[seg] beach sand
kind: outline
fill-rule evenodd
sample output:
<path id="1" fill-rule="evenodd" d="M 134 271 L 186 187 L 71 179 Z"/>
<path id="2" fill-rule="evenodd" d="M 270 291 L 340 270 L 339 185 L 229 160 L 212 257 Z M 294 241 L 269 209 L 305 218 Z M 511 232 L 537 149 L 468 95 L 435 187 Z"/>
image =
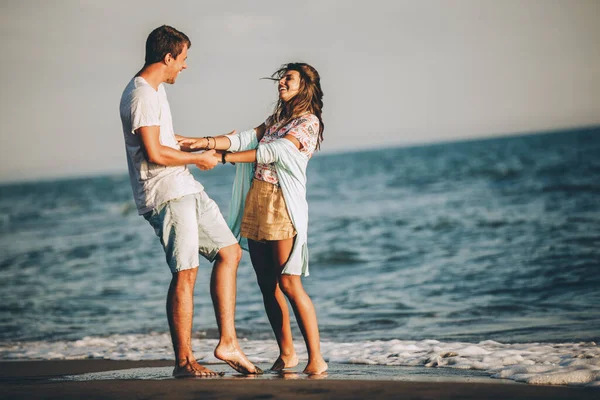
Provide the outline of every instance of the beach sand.
<path id="1" fill-rule="evenodd" d="M 365 365 L 331 364 L 328 375 L 317 379 L 307 377 L 296 370 L 285 374 L 267 373 L 259 377 L 243 377 L 223 364 L 206 365 L 211 369 L 226 372 L 225 377 L 196 379 L 171 379 L 172 361 L 69 360 L 65 361 L 0 361 L 0 398 L 5 399 L 273 399 L 511 399 L 597 399 L 600 392 L 597 388 L 587 388 L 556 386 L 535 386 L 490 378 L 477 372 L 437 368 L 386 367 Z"/>

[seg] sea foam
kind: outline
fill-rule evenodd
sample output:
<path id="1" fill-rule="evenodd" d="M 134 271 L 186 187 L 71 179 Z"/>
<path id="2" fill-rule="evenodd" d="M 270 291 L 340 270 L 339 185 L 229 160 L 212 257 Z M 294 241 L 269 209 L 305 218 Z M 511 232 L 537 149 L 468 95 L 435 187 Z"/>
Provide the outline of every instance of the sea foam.
<path id="1" fill-rule="evenodd" d="M 322 350 L 326 360 L 336 363 L 441 368 L 454 368 L 485 371 L 493 378 L 506 379 L 538 385 L 571 385 L 600 387 L 600 348 L 595 342 L 569 343 L 521 343 L 507 344 L 489 340 L 476 343 L 454 342 L 443 342 L 435 340 L 410 341 L 404 340 L 388 340 L 390 341 L 336 342 L 322 342 Z M 81 359 L 150 360 L 173 359 L 169 334 L 149 334 L 114 335 L 106 337 L 88 337 L 74 341 L 4 342 L 0 344 L 0 358 L 6 360 L 42 359 Z M 241 346 L 251 360 L 256 363 L 272 363 L 278 355 L 275 340 L 241 340 Z M 212 352 L 218 340 L 194 338 L 192 344 L 197 358 L 205 363 L 218 363 Z M 296 343 L 296 348 L 301 358 L 307 358 L 303 343 Z"/>

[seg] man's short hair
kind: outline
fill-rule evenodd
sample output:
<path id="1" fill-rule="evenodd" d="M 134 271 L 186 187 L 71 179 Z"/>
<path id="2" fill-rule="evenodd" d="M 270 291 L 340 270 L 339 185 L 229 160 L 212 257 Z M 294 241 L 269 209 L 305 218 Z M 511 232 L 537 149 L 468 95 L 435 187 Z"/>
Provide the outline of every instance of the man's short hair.
<path id="1" fill-rule="evenodd" d="M 184 45 L 187 45 L 188 50 L 191 46 L 191 41 L 185 34 L 168 25 L 163 25 L 153 30 L 149 35 L 146 42 L 145 65 L 149 65 L 157 62 L 161 62 L 167 54 L 171 54 L 173 58 L 176 58 L 183 50 Z"/>

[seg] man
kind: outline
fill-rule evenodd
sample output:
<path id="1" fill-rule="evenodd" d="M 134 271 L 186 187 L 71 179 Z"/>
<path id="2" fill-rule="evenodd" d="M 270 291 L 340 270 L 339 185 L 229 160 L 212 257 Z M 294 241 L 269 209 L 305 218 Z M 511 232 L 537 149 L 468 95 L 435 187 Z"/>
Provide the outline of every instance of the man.
<path id="1" fill-rule="evenodd" d="M 193 294 L 200 254 L 214 264 L 211 279 L 211 293 L 221 340 L 213 353 L 239 372 L 246 374 L 255 374 L 263 372 L 251 363 L 239 347 L 234 324 L 237 267 L 241 256 L 241 250 L 214 201 L 207 196 L 202 185 L 194 179 L 186 165 L 194 164 L 202 170 L 212 169 L 217 163 L 213 150 L 197 153 L 181 151 L 174 134 L 170 110 L 163 83 L 174 84 L 181 71 L 187 68 L 186 59 L 191 43 L 188 37 L 180 31 L 165 25 L 151 32 L 146 41 L 145 65 L 129 83 L 122 94 L 120 109 L 131 183 L 138 212 L 147 219 L 160 239 L 172 274 L 172 278 L 167 297 L 167 313 L 176 362 L 173 375 L 177 377 L 200 376 L 214 376 L 216 373 L 198 364 L 194 357 L 191 346 L 191 337 L 193 314 Z"/>

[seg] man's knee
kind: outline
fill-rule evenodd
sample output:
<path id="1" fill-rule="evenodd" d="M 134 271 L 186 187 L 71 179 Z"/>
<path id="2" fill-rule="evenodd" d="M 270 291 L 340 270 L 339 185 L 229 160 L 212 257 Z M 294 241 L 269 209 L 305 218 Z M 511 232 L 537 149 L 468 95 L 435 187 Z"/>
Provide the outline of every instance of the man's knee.
<path id="1" fill-rule="evenodd" d="M 282 291 L 288 298 L 293 297 L 297 294 L 299 290 L 302 290 L 301 282 L 300 280 L 300 276 L 292 275 L 287 275 L 283 274 L 279 276 L 279 286 Z"/>
<path id="2" fill-rule="evenodd" d="M 196 268 L 192 268 L 183 270 L 173 273 L 172 278 L 172 283 L 178 286 L 183 286 L 181 285 L 189 286 L 193 287 L 195 283 L 198 270 L 197 266 Z"/>
<path id="3" fill-rule="evenodd" d="M 240 262 L 242 255 L 242 250 L 239 244 L 234 244 L 223 248 L 219 250 L 217 257 L 220 261 L 228 263 L 235 263 L 236 265 Z"/>

